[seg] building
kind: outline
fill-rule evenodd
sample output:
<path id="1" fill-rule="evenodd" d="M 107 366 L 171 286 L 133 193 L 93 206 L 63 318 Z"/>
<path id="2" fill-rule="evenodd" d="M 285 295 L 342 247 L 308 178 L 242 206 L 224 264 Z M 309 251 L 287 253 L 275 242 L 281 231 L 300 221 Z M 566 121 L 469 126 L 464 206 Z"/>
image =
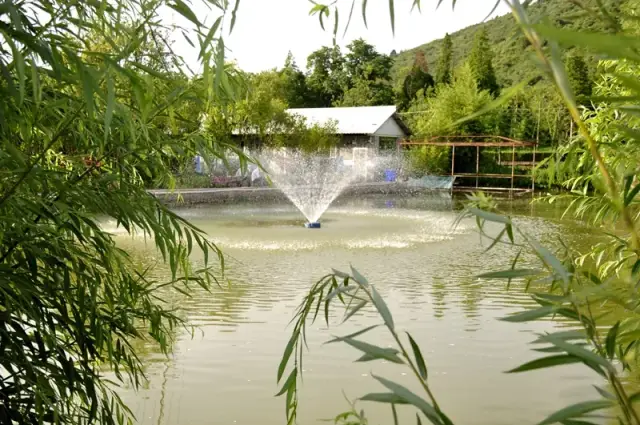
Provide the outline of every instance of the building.
<path id="1" fill-rule="evenodd" d="M 397 113 L 396 106 L 339 107 L 319 108 L 298 108 L 286 110 L 290 114 L 305 117 L 307 123 L 311 125 L 317 124 L 322 125 L 331 122 L 335 123 L 338 135 L 342 138 L 341 148 L 368 148 L 377 152 L 381 150 L 395 149 L 398 141 L 406 138 L 411 133 Z"/>

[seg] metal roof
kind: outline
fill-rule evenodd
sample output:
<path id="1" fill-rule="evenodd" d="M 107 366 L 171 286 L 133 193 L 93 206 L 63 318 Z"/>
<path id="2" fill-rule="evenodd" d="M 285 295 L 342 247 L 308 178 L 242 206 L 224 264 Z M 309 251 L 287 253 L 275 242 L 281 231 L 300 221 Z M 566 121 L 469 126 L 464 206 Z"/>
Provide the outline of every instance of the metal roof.
<path id="1" fill-rule="evenodd" d="M 392 116 L 406 133 L 406 127 L 396 115 L 396 106 L 392 105 L 390 106 L 341 107 L 317 108 L 295 108 L 286 110 L 288 113 L 298 115 L 306 118 L 306 122 L 311 125 L 316 124 L 322 125 L 332 121 L 336 123 L 337 129 L 337 134 L 374 134 Z"/>

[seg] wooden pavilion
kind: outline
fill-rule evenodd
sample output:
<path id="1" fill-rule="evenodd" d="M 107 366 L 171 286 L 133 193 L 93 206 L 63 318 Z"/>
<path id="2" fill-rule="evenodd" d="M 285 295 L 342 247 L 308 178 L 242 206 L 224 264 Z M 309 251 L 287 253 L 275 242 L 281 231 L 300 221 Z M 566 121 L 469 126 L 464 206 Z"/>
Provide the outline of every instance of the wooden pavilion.
<path id="1" fill-rule="evenodd" d="M 537 142 L 515 140 L 503 136 L 469 135 L 471 136 L 436 136 L 424 141 L 405 140 L 398 143 L 398 148 L 414 146 L 438 146 L 451 148 L 451 177 L 468 179 L 475 177 L 475 186 L 454 186 L 455 190 L 465 190 L 482 189 L 492 191 L 522 191 L 527 192 L 535 190 L 535 180 L 534 169 L 536 165 L 536 156 Z M 503 161 L 499 154 L 498 164 L 512 167 L 510 173 L 480 173 L 480 149 L 488 147 L 506 148 L 511 155 L 511 160 Z M 475 173 L 456 173 L 455 166 L 456 147 L 463 148 L 476 147 Z M 480 178 L 505 179 L 510 180 L 510 187 L 480 187 Z M 516 161 L 516 151 L 523 148 L 533 148 L 532 161 Z M 515 178 L 526 178 L 531 180 L 531 186 L 526 188 L 515 187 Z M 525 174 L 516 174 L 516 167 L 523 168 L 530 168 L 532 172 Z"/>

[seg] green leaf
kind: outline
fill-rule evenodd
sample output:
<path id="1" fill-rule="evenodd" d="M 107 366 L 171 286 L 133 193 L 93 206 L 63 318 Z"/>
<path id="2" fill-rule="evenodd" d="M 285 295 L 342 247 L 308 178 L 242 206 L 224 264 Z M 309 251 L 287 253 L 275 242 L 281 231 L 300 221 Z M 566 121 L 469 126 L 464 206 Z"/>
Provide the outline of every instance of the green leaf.
<path id="1" fill-rule="evenodd" d="M 353 267 L 351 265 L 351 270 L 354 280 L 358 283 L 363 286 L 365 286 L 369 285 L 369 283 L 367 279 L 362 275 Z"/>
<path id="2" fill-rule="evenodd" d="M 393 318 L 385 302 L 382 298 L 377 291 L 374 286 L 370 286 L 371 292 L 372 301 L 374 305 L 382 317 L 387 327 L 392 330 L 394 329 L 394 323 Z"/>
<path id="3" fill-rule="evenodd" d="M 232 33 L 235 26 L 236 20 L 237 11 L 238 11 L 240 3 L 240 0 L 236 0 L 235 5 L 232 11 L 232 16 L 229 33 L 231 34 Z"/>
<path id="4" fill-rule="evenodd" d="M 541 24 L 533 25 L 534 30 L 547 39 L 553 40 L 566 46 L 580 46 L 591 50 L 597 52 L 605 54 L 611 58 L 628 59 L 634 61 L 640 61 L 640 55 L 636 52 L 640 45 L 640 39 L 636 37 L 632 37 L 619 34 L 612 35 L 601 32 L 573 31 L 575 30 L 557 28 L 552 26 Z"/>
<path id="5" fill-rule="evenodd" d="M 365 28 L 368 28 L 367 21 L 366 13 L 367 9 L 367 4 L 368 0 L 362 0 L 362 15 Z"/>
<path id="6" fill-rule="evenodd" d="M 395 10 L 394 6 L 395 0 L 389 0 L 389 9 L 391 25 L 392 30 L 392 34 L 395 35 Z"/>
<path id="7" fill-rule="evenodd" d="M 337 337 L 330 340 L 326 342 L 326 344 L 338 342 L 340 342 L 345 338 L 354 338 L 363 334 L 381 325 L 373 325 L 364 329 L 342 337 Z"/>
<path id="8" fill-rule="evenodd" d="M 110 127 L 113 115 L 114 108 L 115 104 L 115 86 L 114 79 L 110 76 L 107 80 L 107 99 L 105 115 L 104 121 L 105 131 L 105 142 L 107 139 L 107 137 L 110 132 Z"/>
<path id="9" fill-rule="evenodd" d="M 580 363 L 581 359 L 571 355 L 562 354 L 564 355 L 558 355 L 541 358 L 528 362 L 524 364 L 506 372 L 507 373 L 516 373 L 539 369 L 552 367 L 567 364 Z"/>
<path id="10" fill-rule="evenodd" d="M 336 39 L 339 25 L 339 11 L 337 7 L 334 10 L 334 25 L 333 36 L 334 44 L 336 43 Z"/>
<path id="11" fill-rule="evenodd" d="M 175 3 L 169 3 L 168 6 L 175 10 L 185 18 L 193 23 L 198 27 L 202 26 L 200 22 L 194 12 L 181 0 L 173 0 Z"/>
<path id="12" fill-rule="evenodd" d="M 412 11 L 417 7 L 419 11 L 420 14 L 421 12 L 421 1 L 419 0 L 414 0 L 412 5 L 411 10 Z"/>
<path id="13" fill-rule="evenodd" d="M 140 69 L 153 76 L 164 80 L 167 78 L 166 74 L 165 74 L 154 69 L 148 66 L 138 62 L 132 60 L 131 64 Z"/>
<path id="14" fill-rule="evenodd" d="M 381 403 L 404 404 L 408 404 L 408 402 L 399 396 L 394 393 L 369 393 L 359 399 L 365 401 L 369 401 Z"/>
<path id="15" fill-rule="evenodd" d="M 511 224 L 511 220 L 507 217 L 473 207 L 468 207 L 467 210 L 470 213 L 487 221 L 496 222 L 506 224 Z"/>
<path id="16" fill-rule="evenodd" d="M 299 336 L 299 331 L 296 330 L 292 335 L 285 349 L 280 363 L 278 368 L 277 381 L 278 382 L 280 381 L 293 350 Z"/>
<path id="17" fill-rule="evenodd" d="M 485 273 L 477 276 L 478 278 L 489 279 L 508 279 L 528 277 L 536 276 L 541 274 L 543 272 L 541 270 L 533 269 L 511 269 L 507 270 L 502 271 Z"/>
<path id="18" fill-rule="evenodd" d="M 346 34 L 351 22 L 355 4 L 355 0 L 352 0 L 352 2 L 349 15 L 348 18 L 347 25 L 346 23 L 345 29 L 343 35 L 343 39 L 346 35 Z"/>
<path id="19" fill-rule="evenodd" d="M 581 346 L 569 343 L 564 340 L 558 339 L 550 335 L 541 337 L 540 340 L 548 342 L 563 349 L 568 353 L 580 358 L 587 364 L 598 365 L 603 367 L 611 372 L 615 372 L 615 368 L 605 358 L 601 357 L 593 352 L 586 349 Z"/>
<path id="20" fill-rule="evenodd" d="M 343 320 L 343 324 L 345 322 L 360 310 L 368 304 L 368 300 L 362 300 L 355 306 L 348 311 Z"/>
<path id="21" fill-rule="evenodd" d="M 280 391 L 275 395 L 276 397 L 285 394 L 291 385 L 295 384 L 297 377 L 297 368 L 294 368 L 291 372 Z"/>
<path id="22" fill-rule="evenodd" d="M 332 273 L 336 276 L 342 278 L 342 279 L 346 279 L 351 277 L 350 275 L 344 272 L 336 270 L 337 269 L 332 269 Z"/>
<path id="23" fill-rule="evenodd" d="M 384 386 L 407 403 L 411 404 L 421 411 L 430 419 L 433 424 L 442 425 L 442 423 L 436 410 L 428 402 L 405 387 L 394 382 L 378 376 L 371 375 Z"/>
<path id="24" fill-rule="evenodd" d="M 575 404 L 562 409 L 554 413 L 537 425 L 547 425 L 578 417 L 591 412 L 612 407 L 613 403 L 608 400 L 595 400 Z"/>
<path id="25" fill-rule="evenodd" d="M 556 274 L 561 277 L 566 286 L 569 282 L 570 277 L 568 272 L 564 265 L 546 248 L 539 244 L 536 240 L 532 238 L 528 238 L 528 242 L 547 266 L 551 267 Z"/>
<path id="26" fill-rule="evenodd" d="M 387 360 L 394 363 L 400 364 L 404 364 L 404 362 L 398 355 L 398 350 L 391 348 L 384 348 L 367 343 L 351 338 L 345 337 L 347 338 L 340 338 L 340 341 L 346 343 L 372 357 L 370 360 L 381 359 Z"/>
<path id="27" fill-rule="evenodd" d="M 639 183 L 627 194 L 625 198 L 624 203 L 625 206 L 629 206 L 633 201 L 640 191 L 640 183 Z"/>
<path id="28" fill-rule="evenodd" d="M 620 324 L 619 320 L 615 325 L 611 327 L 607 334 L 605 345 L 607 354 L 610 359 L 613 359 L 615 353 L 616 343 L 618 331 Z"/>
<path id="29" fill-rule="evenodd" d="M 419 372 L 423 380 L 426 381 L 428 377 L 428 373 L 427 368 L 419 347 L 410 334 L 407 332 L 412 349 L 415 357 Z"/>
<path id="30" fill-rule="evenodd" d="M 539 319 L 550 315 L 555 312 L 555 306 L 548 305 L 550 306 L 543 306 L 539 308 L 525 311 L 501 318 L 500 320 L 514 323 L 530 321 Z"/>
<path id="31" fill-rule="evenodd" d="M 460 119 L 451 124 L 450 128 L 454 128 L 464 123 L 475 119 L 491 111 L 496 109 L 505 104 L 516 95 L 522 92 L 522 91 L 528 84 L 530 80 L 526 79 L 508 89 L 503 91 L 499 97 L 486 104 L 475 112 Z M 502 219 L 500 222 L 506 223 Z M 492 222 L 496 220 L 488 220 Z M 498 215 L 494 214 L 492 215 L 496 216 Z"/>
<path id="32" fill-rule="evenodd" d="M 207 35 L 204 40 L 201 44 L 200 54 L 200 58 L 204 57 L 204 53 L 205 53 L 208 46 L 210 45 L 213 38 L 221 24 L 223 16 L 220 16 L 214 23 L 207 34 Z"/>

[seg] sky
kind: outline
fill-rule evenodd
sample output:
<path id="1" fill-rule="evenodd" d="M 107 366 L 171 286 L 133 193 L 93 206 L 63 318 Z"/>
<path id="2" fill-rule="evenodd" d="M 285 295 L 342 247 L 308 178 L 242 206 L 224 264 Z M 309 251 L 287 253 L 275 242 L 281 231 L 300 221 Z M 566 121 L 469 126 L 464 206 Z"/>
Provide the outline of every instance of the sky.
<path id="1" fill-rule="evenodd" d="M 228 49 L 226 58 L 236 61 L 242 70 L 256 72 L 282 67 L 289 51 L 293 53 L 299 68 L 305 69 L 307 56 L 322 46 L 332 44 L 333 15 L 323 31 L 316 16 L 310 16 L 309 12 L 313 5 L 309 0 L 241 0 L 237 15 L 236 25 L 232 33 L 228 34 L 229 21 L 227 19 L 224 39 Z M 364 25 L 361 12 L 361 0 L 356 0 L 352 19 L 345 36 L 344 31 L 351 5 L 351 0 L 338 0 L 340 16 L 337 43 L 343 48 L 354 39 L 362 38 L 376 47 L 379 52 L 388 54 L 394 49 L 398 52 L 416 47 L 468 26 L 481 22 L 492 10 L 496 0 L 458 0 L 454 11 L 451 7 L 451 1 L 447 0 L 436 10 L 437 0 L 422 0 L 422 12 L 410 11 L 414 0 L 395 0 L 396 31 L 394 36 L 391 30 L 388 0 L 369 0 L 367 10 L 368 30 Z M 193 67 L 197 68 L 197 55 L 182 36 L 174 36 L 176 51 L 186 56 Z M 193 8 L 199 19 L 210 25 L 219 15 L 216 9 L 210 10 L 197 2 Z M 492 17 L 508 13 L 507 7 L 502 3 Z M 176 13 L 172 11 L 172 20 L 177 22 Z"/>

